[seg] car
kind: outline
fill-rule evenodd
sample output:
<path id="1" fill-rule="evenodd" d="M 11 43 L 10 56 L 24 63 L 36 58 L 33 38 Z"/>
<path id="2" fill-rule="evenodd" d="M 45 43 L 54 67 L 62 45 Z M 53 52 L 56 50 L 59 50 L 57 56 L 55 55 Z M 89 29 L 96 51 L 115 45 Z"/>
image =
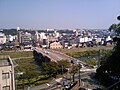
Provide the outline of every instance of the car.
<path id="1" fill-rule="evenodd" d="M 50 52 L 46 51 L 43 53 L 50 54 L 48 53 Z"/>
<path id="2" fill-rule="evenodd" d="M 70 90 L 70 86 L 71 87 L 68 83 L 68 85 L 65 85 L 65 90 Z"/>

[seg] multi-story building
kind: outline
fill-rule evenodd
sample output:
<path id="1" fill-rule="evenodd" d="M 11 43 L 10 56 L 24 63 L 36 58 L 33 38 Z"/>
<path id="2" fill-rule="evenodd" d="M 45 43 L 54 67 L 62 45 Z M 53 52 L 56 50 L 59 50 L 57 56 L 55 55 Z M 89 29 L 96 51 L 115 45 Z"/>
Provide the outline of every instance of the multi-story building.
<path id="1" fill-rule="evenodd" d="M 38 44 L 40 36 L 39 35 L 38 31 L 35 31 L 35 33 L 34 37 L 35 43 L 37 42 Z"/>
<path id="2" fill-rule="evenodd" d="M 0 90 L 15 90 L 15 85 L 14 72 L 14 66 L 10 57 L 8 56 L 0 56 Z"/>
<path id="3" fill-rule="evenodd" d="M 41 46 L 43 47 L 41 48 L 45 48 L 49 47 L 49 44 L 48 39 L 45 33 L 43 32 L 41 32 L 40 35 L 40 40 L 39 38 L 40 42 L 39 40 Z"/>
<path id="4" fill-rule="evenodd" d="M 4 33 L 0 33 L 0 44 L 2 44 L 6 43 L 6 37 Z"/>
<path id="5" fill-rule="evenodd" d="M 26 32 L 26 33 L 21 36 L 21 43 L 24 43 L 32 41 L 31 40 L 31 34 Z"/>
<path id="6" fill-rule="evenodd" d="M 18 42 L 21 43 L 22 41 L 21 42 L 22 31 L 19 31 L 18 34 Z"/>
<path id="7" fill-rule="evenodd" d="M 18 36 L 18 42 L 21 43 L 31 42 L 31 34 L 26 32 L 19 31 Z"/>
<path id="8" fill-rule="evenodd" d="M 6 41 L 9 42 L 9 41 L 12 42 L 15 40 L 15 36 L 9 35 L 6 36 Z"/>

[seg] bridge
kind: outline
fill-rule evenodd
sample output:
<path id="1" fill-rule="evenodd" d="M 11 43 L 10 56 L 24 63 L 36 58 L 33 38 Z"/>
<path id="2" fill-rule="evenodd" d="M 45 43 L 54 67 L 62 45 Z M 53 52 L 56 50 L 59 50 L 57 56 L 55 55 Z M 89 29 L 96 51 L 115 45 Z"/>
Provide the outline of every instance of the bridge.
<path id="1" fill-rule="evenodd" d="M 93 69 L 93 66 L 89 65 L 84 62 L 80 61 L 80 60 L 69 56 L 65 54 L 54 50 L 48 49 L 44 49 L 36 47 L 32 49 L 37 53 L 35 54 L 37 54 L 39 55 L 35 58 L 42 60 L 42 59 L 47 58 L 44 60 L 43 61 L 51 61 L 56 62 L 62 60 L 68 60 L 69 62 L 73 61 L 74 64 L 76 64 L 80 63 L 82 66 L 82 67 L 86 66 L 84 67 L 91 68 L 92 67 Z M 42 61 L 41 61 L 41 62 L 42 62 Z"/>
<path id="2" fill-rule="evenodd" d="M 69 60 L 70 58 L 62 54 L 58 53 L 54 52 L 56 51 L 46 49 L 42 49 L 37 47 L 35 49 L 34 47 L 34 52 L 35 50 L 38 54 L 42 54 L 42 55 L 47 57 L 51 60 L 50 61 L 56 62 L 60 60 Z"/>

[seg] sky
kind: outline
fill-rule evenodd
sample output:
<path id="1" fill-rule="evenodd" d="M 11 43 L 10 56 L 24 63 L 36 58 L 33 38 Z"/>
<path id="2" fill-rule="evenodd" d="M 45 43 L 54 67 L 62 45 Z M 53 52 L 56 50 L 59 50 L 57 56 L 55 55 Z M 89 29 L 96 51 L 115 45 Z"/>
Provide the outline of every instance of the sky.
<path id="1" fill-rule="evenodd" d="M 16 28 L 18 27 L 26 29 L 45 29 L 49 28 L 60 29 L 77 29 L 75 28 L 84 29 L 105 29 L 109 28 L 110 25 L 114 23 L 118 23 L 119 22 L 116 18 L 119 14 L 120 16 L 120 0 L 0 0 L 0 28 Z"/>

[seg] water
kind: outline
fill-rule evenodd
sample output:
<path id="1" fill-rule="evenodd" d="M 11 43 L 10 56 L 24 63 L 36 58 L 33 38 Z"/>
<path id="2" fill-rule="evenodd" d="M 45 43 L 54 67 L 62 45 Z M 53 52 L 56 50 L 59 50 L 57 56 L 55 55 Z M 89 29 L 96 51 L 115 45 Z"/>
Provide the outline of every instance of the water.
<path id="1" fill-rule="evenodd" d="M 80 57 L 79 60 L 84 61 L 93 59 L 98 60 L 99 56 L 89 56 L 87 57 Z"/>

